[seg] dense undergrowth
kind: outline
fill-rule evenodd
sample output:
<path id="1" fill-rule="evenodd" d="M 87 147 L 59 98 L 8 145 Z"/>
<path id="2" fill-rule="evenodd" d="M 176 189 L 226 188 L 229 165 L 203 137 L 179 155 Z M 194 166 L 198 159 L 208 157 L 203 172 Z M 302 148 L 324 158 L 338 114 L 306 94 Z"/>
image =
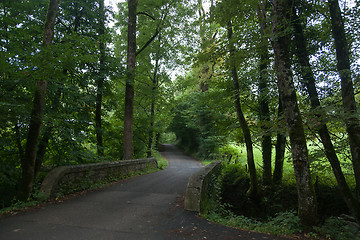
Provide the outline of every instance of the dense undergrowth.
<path id="1" fill-rule="evenodd" d="M 252 230 L 278 235 L 301 235 L 310 239 L 336 239 L 347 240 L 360 239 L 360 233 L 358 228 L 343 217 L 348 214 L 346 206 L 335 186 L 319 183 L 315 184 L 320 220 L 319 225 L 310 230 L 301 228 L 300 220 L 296 213 L 297 205 L 297 194 L 296 187 L 290 175 L 285 175 L 282 184 L 261 188 L 259 199 L 250 199 L 247 194 L 249 187 L 249 178 L 245 166 L 237 163 L 223 161 L 221 174 L 212 179 L 212 183 L 211 187 L 215 189 L 215 195 L 211 196 L 212 200 L 208 213 L 204 216 L 210 220 L 222 224 L 243 229 Z"/>

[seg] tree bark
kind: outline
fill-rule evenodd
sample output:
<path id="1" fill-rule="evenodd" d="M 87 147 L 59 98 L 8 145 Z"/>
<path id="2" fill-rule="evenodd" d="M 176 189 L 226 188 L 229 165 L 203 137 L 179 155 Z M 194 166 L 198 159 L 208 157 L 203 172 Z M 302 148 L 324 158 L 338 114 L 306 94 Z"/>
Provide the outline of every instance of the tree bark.
<path id="1" fill-rule="evenodd" d="M 53 128 L 53 123 L 49 122 L 47 126 L 45 126 L 45 128 L 43 132 L 43 135 L 40 141 L 37 152 L 36 159 L 35 163 L 34 176 L 36 176 L 41 167 L 43 161 L 45 156 L 46 152 Z M 60 88 L 59 88 L 56 93 L 53 100 L 52 101 L 52 110 L 53 112 L 57 112 L 59 108 L 61 95 L 62 93 Z M 65 70 L 63 71 L 64 75 L 68 72 Z"/>
<path id="2" fill-rule="evenodd" d="M 275 160 L 273 176 L 273 183 L 278 184 L 282 183 L 283 173 L 283 165 L 285 153 L 286 141 L 286 137 L 283 133 L 279 132 L 278 131 L 277 138 L 275 149 Z M 278 118 L 281 118 L 283 115 L 283 108 L 282 103 L 280 97 L 279 99 L 278 114 Z"/>
<path id="3" fill-rule="evenodd" d="M 240 101 L 239 87 L 239 83 L 237 71 L 234 57 L 235 51 L 235 47 L 233 41 L 233 35 L 232 24 L 230 20 L 227 25 L 228 39 L 229 43 L 230 61 L 231 74 L 234 86 L 234 102 L 239 122 L 243 132 L 246 146 L 247 154 L 247 163 L 249 168 L 250 178 L 250 186 L 249 195 L 253 200 L 257 200 L 258 196 L 257 177 L 254 159 L 252 142 L 250 130 L 247 122 L 242 111 Z"/>
<path id="4" fill-rule="evenodd" d="M 266 2 L 262 1 L 257 12 L 260 26 L 260 35 L 261 39 L 259 47 L 258 45 L 260 59 L 259 68 L 259 81 L 258 85 L 259 89 L 259 116 L 261 124 L 262 134 L 262 148 L 263 170 L 263 185 L 267 186 L 271 185 L 272 181 L 272 174 L 271 157 L 272 147 L 271 136 L 271 132 L 268 126 L 270 121 L 269 101 L 268 96 L 269 91 L 268 86 L 268 70 L 269 60 L 268 47 L 269 43 L 266 36 L 266 23 L 265 6 Z"/>
<path id="5" fill-rule="evenodd" d="M 315 112 L 315 116 L 318 120 L 318 124 L 316 128 L 324 148 L 326 157 L 329 161 L 334 173 L 340 192 L 350 211 L 355 218 L 359 221 L 360 213 L 360 203 L 352 194 L 350 189 L 346 182 L 345 177 L 343 173 L 333 144 L 332 143 L 328 129 L 325 121 L 324 121 L 326 113 L 324 111 L 321 107 L 319 97 L 316 88 L 315 79 L 309 59 L 309 54 L 306 47 L 307 44 L 304 35 L 302 26 L 299 18 L 293 10 L 293 15 L 297 18 L 293 21 L 293 25 L 296 47 L 295 53 L 299 62 L 299 70 L 302 77 L 302 83 L 306 88 L 310 99 L 311 109 Z"/>
<path id="6" fill-rule="evenodd" d="M 136 21 L 137 13 L 136 15 L 138 0 L 128 0 L 129 17 L 128 20 L 128 37 L 127 60 L 127 76 L 125 94 L 125 104 L 124 127 L 124 140 L 123 144 L 124 148 L 124 159 L 133 159 L 133 113 L 134 91 L 135 74 L 136 62 Z"/>
<path id="7" fill-rule="evenodd" d="M 294 171 L 297 185 L 298 197 L 298 211 L 300 219 L 303 225 L 308 226 L 314 226 L 317 222 L 317 214 L 316 199 L 313 187 L 311 182 L 311 178 L 306 140 L 301 115 L 298 106 L 296 93 L 292 77 L 289 52 L 290 40 L 289 34 L 287 33 L 289 25 L 289 6 L 290 8 L 289 0 L 273 0 L 273 38 L 272 42 L 275 58 L 275 68 L 278 79 L 277 84 L 279 89 L 280 97 L 284 107 L 284 113 L 287 123 L 289 134 L 293 161 Z"/>
<path id="8" fill-rule="evenodd" d="M 292 22 L 294 31 L 296 49 L 295 53 L 298 59 L 299 65 L 299 70 L 302 77 L 302 83 L 306 88 L 309 95 L 312 110 L 315 111 L 315 117 L 317 118 L 318 122 L 316 129 L 319 135 L 325 151 L 325 154 L 331 165 L 341 194 L 352 214 L 356 218 L 360 221 L 360 204 L 352 194 L 344 176 L 334 147 L 332 143 L 326 123 L 324 120 L 326 115 L 325 111 L 322 109 L 316 87 L 314 75 L 310 63 L 306 40 L 304 36 L 303 29 L 299 18 L 293 10 L 294 21 Z"/>
<path id="9" fill-rule="evenodd" d="M 105 36 L 105 17 L 104 0 L 99 0 L 99 33 L 100 41 L 99 48 L 100 52 L 99 61 L 100 66 L 99 71 L 99 75 L 97 79 L 97 86 L 95 118 L 95 125 L 97 144 L 97 152 L 98 156 L 104 156 L 103 141 L 102 115 L 102 104 L 103 92 L 105 76 L 105 61 L 106 55 L 105 48 L 106 48 L 104 36 Z"/>
<path id="10" fill-rule="evenodd" d="M 21 123 L 17 122 L 15 125 L 14 129 L 15 131 L 15 135 L 16 133 L 15 138 L 16 144 L 18 148 L 20 158 L 22 166 L 24 164 L 25 158 L 24 151 L 21 141 L 20 128 L 19 124 Z"/>
<path id="11" fill-rule="evenodd" d="M 152 78 L 152 84 L 151 100 L 150 119 L 150 127 L 148 135 L 148 139 L 147 156 L 149 159 L 152 155 L 152 150 L 154 134 L 155 111 L 155 110 L 156 90 L 158 86 L 158 80 L 159 60 L 160 60 L 159 55 L 161 53 L 157 52 L 156 55 L 155 65 L 154 72 Z"/>
<path id="12" fill-rule="evenodd" d="M 331 20 L 332 32 L 334 38 L 336 51 L 337 63 L 337 67 L 341 80 L 342 99 L 345 116 L 345 123 L 348 135 L 353 167 L 355 176 L 357 194 L 360 194 L 360 130 L 359 119 L 357 115 L 357 109 L 355 100 L 353 83 L 351 78 L 349 46 L 346 37 L 345 30 L 340 8 L 337 0 L 328 0 Z"/>
<path id="13" fill-rule="evenodd" d="M 37 81 L 37 82 L 31 115 L 27 140 L 25 152 L 24 163 L 22 166 L 22 184 L 19 196 L 21 200 L 26 200 L 30 195 L 32 191 L 34 176 L 34 170 L 37 151 L 39 136 L 42 123 L 43 112 L 45 103 L 45 98 L 48 81 L 43 79 Z M 42 45 L 44 48 L 52 44 L 54 33 L 54 28 L 56 17 L 58 10 L 59 0 L 51 0 L 49 4 L 45 25 L 43 43 Z"/>

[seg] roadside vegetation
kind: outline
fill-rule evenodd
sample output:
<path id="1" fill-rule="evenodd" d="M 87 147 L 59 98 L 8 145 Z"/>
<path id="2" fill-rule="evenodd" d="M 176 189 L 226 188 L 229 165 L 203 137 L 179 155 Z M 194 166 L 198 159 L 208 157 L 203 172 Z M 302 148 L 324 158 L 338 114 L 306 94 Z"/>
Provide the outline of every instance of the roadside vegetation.
<path id="1" fill-rule="evenodd" d="M 205 166 L 216 160 L 222 160 L 222 166 L 221 174 L 215 178 L 210 185 L 212 189 L 215 189 L 215 194 L 210 196 L 212 205 L 208 207 L 209 211 L 202 216 L 209 220 L 221 224 L 242 229 L 250 230 L 282 236 L 292 236 L 303 237 L 309 239 L 336 239 L 343 240 L 360 239 L 360 229 L 355 220 L 349 215 L 346 205 L 340 196 L 336 185 L 336 181 L 331 171 L 329 164 L 325 162 L 320 172 L 318 163 L 314 162 L 312 169 L 315 179 L 315 190 L 317 197 L 319 213 L 321 219 L 318 225 L 312 229 L 307 229 L 302 226 L 296 210 L 298 205 L 297 198 L 296 183 L 293 168 L 291 164 L 291 156 L 288 150 L 285 156 L 283 182 L 280 184 L 265 187 L 261 189 L 261 197 L 255 201 L 249 198 L 248 193 L 250 179 L 246 164 L 246 156 L 244 147 L 233 143 L 219 150 L 213 160 L 205 159 L 202 161 Z M 255 149 L 254 153 L 258 172 L 261 172 L 261 153 L 260 149 Z M 351 188 L 355 188 L 355 184 L 353 180 Z M 348 181 L 351 182 L 351 176 Z"/>
<path id="2" fill-rule="evenodd" d="M 345 219 L 350 228 L 360 225 L 360 116 L 359 112 L 360 92 L 360 1 L 330 0 L 326 1 L 266 0 L 139 0 L 118 1 L 116 10 L 106 6 L 104 0 L 14 0 L 0 2 L 0 46 L 0 209 L 36 200 L 39 186 L 46 173 L 54 167 L 127 159 L 154 157 L 161 142 L 172 140 L 199 159 L 224 161 L 224 166 L 212 218 L 223 223 L 222 216 L 227 216 L 238 225 L 260 230 L 259 222 L 264 222 L 263 229 L 276 229 L 281 221 L 291 230 L 278 229 L 279 234 L 301 230 L 327 237 L 320 228 L 329 229 L 329 238 L 336 238 L 331 232 L 337 224 L 340 233 Z M 163 169 L 167 164 L 160 161 L 159 167 Z M 239 224 L 241 219 L 249 224 Z M 92 184 L 84 183 L 84 189 Z"/>

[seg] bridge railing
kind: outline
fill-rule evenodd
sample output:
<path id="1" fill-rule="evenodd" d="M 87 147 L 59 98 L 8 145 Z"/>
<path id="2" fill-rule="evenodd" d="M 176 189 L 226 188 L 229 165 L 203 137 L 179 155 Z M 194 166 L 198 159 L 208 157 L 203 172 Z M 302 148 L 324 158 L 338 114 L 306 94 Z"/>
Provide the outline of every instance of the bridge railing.
<path id="1" fill-rule="evenodd" d="M 209 191 L 213 191 L 209 187 L 209 182 L 212 176 L 216 173 L 216 176 L 221 169 L 221 161 L 215 161 L 200 170 L 192 175 L 189 179 L 185 195 L 185 209 L 191 211 L 196 211 L 202 213 L 206 212 L 208 204 L 209 198 Z"/>
<path id="2" fill-rule="evenodd" d="M 42 198 L 55 198 L 57 194 L 61 188 L 76 188 L 76 184 L 81 184 L 85 182 L 95 182 L 103 180 L 120 178 L 128 175 L 134 172 L 146 169 L 147 168 L 153 168 L 157 167 L 157 162 L 155 158 L 151 158 L 147 159 L 125 160 L 112 162 L 108 162 L 89 164 L 76 165 L 70 166 L 61 166 L 54 169 L 49 172 L 42 183 L 40 190 L 40 194 Z"/>

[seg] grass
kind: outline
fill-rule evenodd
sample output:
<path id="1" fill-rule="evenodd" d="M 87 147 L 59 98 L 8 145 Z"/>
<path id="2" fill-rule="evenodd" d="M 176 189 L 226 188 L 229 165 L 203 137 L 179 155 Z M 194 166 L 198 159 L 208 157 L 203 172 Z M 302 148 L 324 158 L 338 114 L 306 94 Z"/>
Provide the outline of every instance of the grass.
<path id="1" fill-rule="evenodd" d="M 168 165 L 168 161 L 164 158 L 162 156 L 159 152 L 155 151 L 157 152 L 153 152 L 153 157 L 155 157 L 158 163 L 158 168 L 161 170 L 165 169 Z"/>
<path id="2" fill-rule="evenodd" d="M 316 145 L 320 144 L 309 143 L 308 146 L 309 154 L 309 158 L 311 162 L 311 168 L 314 181 L 318 181 L 319 183 L 327 185 L 336 187 L 337 183 L 330 164 L 327 160 L 324 155 L 318 156 L 319 149 Z M 227 157 L 223 157 L 232 155 L 231 162 L 235 162 L 243 166 L 247 165 L 247 155 L 245 146 L 234 143 L 230 143 L 218 149 L 218 153 L 208 159 L 204 159 L 202 162 L 205 166 L 209 164 L 215 160 L 226 160 Z M 285 152 L 285 156 L 283 168 L 283 178 L 290 182 L 295 183 L 295 180 L 293 166 L 290 149 L 287 148 Z M 350 186 L 355 186 L 355 181 L 351 165 L 347 159 L 345 155 L 339 154 L 339 158 L 341 162 L 346 180 Z M 253 149 L 254 159 L 257 171 L 257 172 L 262 173 L 262 152 L 260 148 L 255 146 Z M 272 156 L 272 166 L 274 166 L 275 153 L 275 149 L 273 147 Z"/>
<path id="3" fill-rule="evenodd" d="M 337 184 L 330 165 L 326 159 L 320 154 L 317 147 L 310 145 L 309 150 L 313 180 L 316 181 L 316 190 L 318 197 L 319 209 L 322 219 L 322 224 L 313 228 L 313 232 L 305 232 L 301 227 L 299 219 L 294 209 L 297 209 L 296 198 L 296 184 L 291 157 L 291 153 L 287 150 L 285 156 L 283 175 L 283 185 L 271 190 L 269 195 L 269 190 L 263 189 L 263 197 L 262 204 L 266 205 L 265 209 L 270 213 L 275 208 L 278 212 L 267 217 L 253 217 L 248 213 L 252 210 L 245 211 L 241 209 L 239 213 L 234 212 L 235 208 L 224 200 L 223 190 L 221 187 L 221 195 L 214 196 L 214 205 L 211 210 L 205 217 L 210 220 L 225 225 L 250 230 L 278 235 L 299 235 L 307 239 L 337 239 L 341 240 L 360 239 L 360 233 L 358 229 L 345 220 L 336 216 L 347 211 L 342 199 L 337 192 Z M 219 149 L 218 157 L 212 157 L 211 160 L 205 160 L 202 162 L 206 165 L 215 160 L 221 160 L 228 163 L 228 158 L 224 158 L 225 155 L 233 155 L 230 165 L 237 166 L 243 170 L 242 176 L 247 176 L 246 167 L 246 151 L 245 146 L 240 146 L 233 143 Z M 254 157 L 260 182 L 262 168 L 262 154 L 260 148 L 254 148 Z M 242 209 L 251 209 L 255 206 L 245 198 L 243 199 L 238 196 L 233 194 L 237 202 L 246 202 Z M 350 187 L 355 187 L 352 174 L 346 176 Z M 342 160 L 343 168 L 344 172 L 350 173 L 352 169 L 345 165 L 345 160 Z M 235 177 L 230 177 L 230 185 L 235 184 L 239 178 Z M 230 192 L 239 192 L 235 189 L 230 188 Z M 273 150 L 272 159 L 276 158 Z M 286 194 L 290 190 L 293 194 Z M 343 156 L 339 154 L 340 159 Z"/>

